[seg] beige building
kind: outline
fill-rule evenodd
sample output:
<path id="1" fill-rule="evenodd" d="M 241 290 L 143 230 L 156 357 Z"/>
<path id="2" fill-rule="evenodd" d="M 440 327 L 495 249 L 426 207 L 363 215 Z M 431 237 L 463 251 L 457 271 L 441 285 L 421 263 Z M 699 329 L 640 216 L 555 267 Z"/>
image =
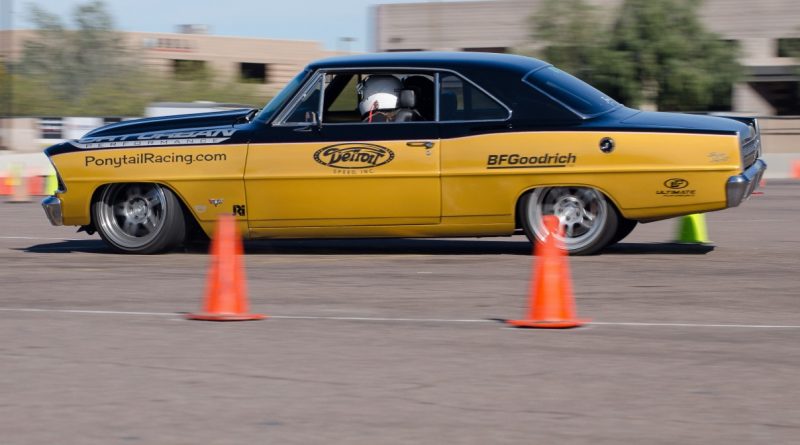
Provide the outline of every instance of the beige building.
<path id="1" fill-rule="evenodd" d="M 202 69 L 207 69 L 219 78 L 263 85 L 265 94 L 280 88 L 310 61 L 338 54 L 324 49 L 320 42 L 234 37 L 205 34 L 205 28 L 196 26 L 180 26 L 181 33 L 121 32 L 133 57 L 153 70 L 178 77 Z M 27 30 L 0 31 L 0 41 L 5 42 L 0 47 L 0 60 L 10 53 L 11 60 L 19 60 L 25 41 L 35 37 L 35 31 Z"/>
<path id="2" fill-rule="evenodd" d="M 132 57 L 151 71 L 178 78 L 191 77 L 193 73 L 203 70 L 212 73 L 217 79 L 251 83 L 263 93 L 264 102 L 250 105 L 261 106 L 311 61 L 341 53 L 325 50 L 319 42 L 249 38 L 208 35 L 203 27 L 191 26 L 181 26 L 178 33 L 121 32 Z M 61 139 L 79 137 L 91 128 L 119 119 L 98 117 L 94 118 L 41 117 L 29 118 L 0 119 L 0 150 L 9 149 L 20 152 L 34 152 Z M 35 31 L 29 30 L 0 31 L 0 64 L 9 57 L 12 62 L 21 59 L 25 41 L 35 38 Z M 172 104 L 178 114 L 202 111 L 211 105 L 203 104 L 203 108 L 193 109 L 192 104 L 182 105 Z M 1 106 L 0 115 L 4 114 L 6 106 Z M 84 122 L 80 119 L 96 119 Z M 155 114 L 166 114 L 162 111 Z"/>
<path id="3" fill-rule="evenodd" d="M 700 13 L 704 24 L 723 38 L 739 46 L 742 56 L 740 63 L 746 67 L 746 80 L 734 88 L 734 110 L 763 115 L 800 115 L 800 96 L 797 60 L 788 55 L 787 47 L 800 44 L 800 0 L 704 0 Z M 493 1 L 438 2 L 407 4 L 390 4 L 376 6 L 373 11 L 373 47 L 379 51 L 428 50 L 448 50 L 510 52 L 515 49 L 537 47 L 529 42 L 530 19 L 543 0 L 497 0 Z M 610 19 L 622 0 L 590 0 Z"/>

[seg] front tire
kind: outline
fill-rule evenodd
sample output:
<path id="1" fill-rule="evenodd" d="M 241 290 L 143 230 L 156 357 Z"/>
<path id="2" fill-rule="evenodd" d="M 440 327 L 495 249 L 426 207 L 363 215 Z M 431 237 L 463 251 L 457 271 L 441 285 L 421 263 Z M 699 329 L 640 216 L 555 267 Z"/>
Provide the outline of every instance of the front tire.
<path id="1" fill-rule="evenodd" d="M 118 252 L 137 254 L 150 254 L 162 252 L 180 245 L 186 237 L 186 224 L 183 211 L 179 200 L 172 191 L 160 185 L 151 183 L 130 183 L 128 184 L 112 184 L 105 187 L 100 191 L 92 206 L 94 224 L 103 240 Z"/>
<path id="2" fill-rule="evenodd" d="M 544 215 L 554 215 L 558 218 L 563 235 L 554 235 L 560 240 L 565 251 L 572 255 L 589 255 L 597 252 L 610 243 L 617 231 L 619 217 L 616 210 L 601 192 L 589 187 L 550 187 L 538 188 L 522 197 L 520 204 L 521 222 L 524 231 L 531 242 L 543 241 L 549 233 L 541 222 Z"/>

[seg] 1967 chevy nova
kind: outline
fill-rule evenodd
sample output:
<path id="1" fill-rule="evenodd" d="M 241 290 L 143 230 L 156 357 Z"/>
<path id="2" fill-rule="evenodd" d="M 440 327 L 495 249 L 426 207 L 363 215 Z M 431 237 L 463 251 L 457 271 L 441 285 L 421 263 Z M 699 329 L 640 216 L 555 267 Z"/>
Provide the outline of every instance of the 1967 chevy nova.
<path id="1" fill-rule="evenodd" d="M 263 108 L 126 121 L 99 128 L 79 139 L 52 146 L 45 151 L 58 173 L 59 190 L 42 203 L 53 225 L 74 225 L 99 234 L 114 250 L 132 253 L 157 253 L 182 244 L 193 228 L 210 233 L 219 214 L 233 214 L 247 238 L 422 237 L 508 236 L 522 229 L 531 241 L 546 236 L 540 217 L 554 213 L 560 221 L 565 249 L 574 254 L 591 254 L 627 236 L 637 223 L 737 206 L 755 190 L 767 165 L 761 160 L 760 134 L 755 119 L 644 112 L 625 107 L 589 85 L 543 61 L 514 55 L 424 52 L 375 54 L 333 58 L 311 63 Z"/>

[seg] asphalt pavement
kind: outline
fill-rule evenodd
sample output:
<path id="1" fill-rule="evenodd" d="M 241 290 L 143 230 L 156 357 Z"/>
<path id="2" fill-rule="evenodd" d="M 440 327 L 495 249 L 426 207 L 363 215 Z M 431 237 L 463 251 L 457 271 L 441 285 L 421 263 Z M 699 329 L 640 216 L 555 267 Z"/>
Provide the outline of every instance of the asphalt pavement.
<path id="1" fill-rule="evenodd" d="M 75 232 L 73 227 L 50 227 L 38 204 L 0 203 L 0 444 L 490 444 L 525 443 L 604 444 L 792 444 L 800 438 L 800 234 L 800 182 L 775 181 L 740 207 L 706 215 L 713 247 L 672 244 L 676 220 L 640 225 L 628 239 L 596 256 L 570 258 L 578 313 L 593 322 L 577 330 L 510 330 L 500 320 L 520 317 L 525 313 L 532 258 L 526 238 L 266 241 L 247 242 L 245 259 L 251 310 L 272 316 L 262 321 L 219 323 L 183 320 L 183 313 L 199 310 L 203 296 L 208 256 L 202 246 L 154 257 L 112 254 L 97 237 Z"/>

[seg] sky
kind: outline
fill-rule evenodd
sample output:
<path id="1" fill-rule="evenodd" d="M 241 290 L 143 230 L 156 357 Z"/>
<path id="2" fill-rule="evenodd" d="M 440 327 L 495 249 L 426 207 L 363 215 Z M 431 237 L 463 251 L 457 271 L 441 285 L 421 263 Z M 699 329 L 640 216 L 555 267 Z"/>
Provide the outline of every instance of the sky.
<path id="1" fill-rule="evenodd" d="M 397 3 L 417 3 L 435 0 L 229 0 L 104 0 L 114 18 L 117 29 L 125 31 L 161 32 L 174 32 L 177 24 L 202 24 L 211 26 L 211 34 L 250 37 L 319 41 L 328 49 L 349 49 L 355 51 L 366 51 L 371 47 L 368 17 L 372 6 L 376 4 Z M 31 23 L 26 19 L 29 4 L 33 3 L 64 18 L 69 17 L 75 6 L 84 2 L 79 0 L 0 0 L 6 6 L 11 2 L 13 9 L 13 28 L 31 28 Z M 339 41 L 343 37 L 351 37 L 357 40 L 351 43 Z"/>

